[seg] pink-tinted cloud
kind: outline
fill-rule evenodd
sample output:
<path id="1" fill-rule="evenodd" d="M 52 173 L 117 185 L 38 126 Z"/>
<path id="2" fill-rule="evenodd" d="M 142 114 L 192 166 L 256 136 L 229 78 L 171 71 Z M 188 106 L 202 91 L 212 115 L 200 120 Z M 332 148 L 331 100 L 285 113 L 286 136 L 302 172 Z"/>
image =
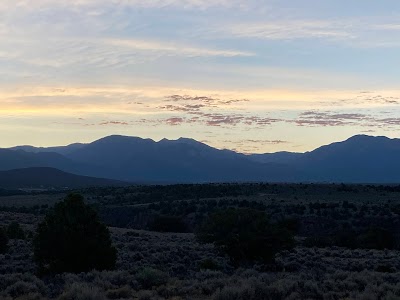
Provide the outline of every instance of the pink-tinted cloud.
<path id="1" fill-rule="evenodd" d="M 123 121 L 105 121 L 98 124 L 99 125 L 103 126 L 106 125 L 125 125 L 123 126 L 131 125 L 127 122 Z"/>
<path id="2" fill-rule="evenodd" d="M 165 120 L 165 122 L 167 125 L 174 126 L 180 125 L 185 122 L 185 119 L 180 117 L 171 117 L 173 118 L 169 118 Z"/>

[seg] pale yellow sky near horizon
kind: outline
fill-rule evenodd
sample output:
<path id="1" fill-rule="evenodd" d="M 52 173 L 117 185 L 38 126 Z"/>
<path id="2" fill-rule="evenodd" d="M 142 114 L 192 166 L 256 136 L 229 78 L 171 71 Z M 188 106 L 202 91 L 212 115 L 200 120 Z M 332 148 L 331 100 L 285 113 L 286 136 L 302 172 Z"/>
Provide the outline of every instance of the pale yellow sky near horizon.
<path id="1" fill-rule="evenodd" d="M 212 146 L 248 153 L 259 153 L 281 151 L 305 151 L 358 134 L 383 135 L 397 138 L 400 127 L 399 49 L 400 45 L 400 3 L 392 0 L 355 2 L 340 0 L 305 0 L 300 3 L 287 0 L 229 0 L 185 0 L 157 1 L 126 0 L 122 1 L 72 0 L 65 2 L 53 0 L 3 0 L 0 5 L 0 148 L 28 144 L 39 146 L 64 145 L 76 142 L 89 142 L 108 135 L 119 134 L 154 139 L 187 137 L 202 141 Z"/>

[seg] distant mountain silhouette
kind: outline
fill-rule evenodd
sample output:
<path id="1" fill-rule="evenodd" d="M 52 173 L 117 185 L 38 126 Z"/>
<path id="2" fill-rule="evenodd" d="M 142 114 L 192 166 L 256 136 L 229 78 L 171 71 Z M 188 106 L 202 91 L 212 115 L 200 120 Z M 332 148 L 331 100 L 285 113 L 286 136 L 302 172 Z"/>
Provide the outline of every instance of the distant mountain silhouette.
<path id="1" fill-rule="evenodd" d="M 33 167 L 53 167 L 63 169 L 72 167 L 75 164 L 67 158 L 60 154 L 53 152 L 45 152 L 39 153 L 27 152 L 22 150 L 18 150 L 0 149 L 0 170 L 5 170 L 22 168 Z"/>
<path id="2" fill-rule="evenodd" d="M 281 152 L 272 153 L 258 154 L 254 154 L 248 155 L 248 158 L 252 160 L 253 161 L 261 163 L 278 163 L 287 164 L 292 162 L 296 159 L 300 158 L 305 154 L 303 153 L 296 153 L 283 151 Z"/>
<path id="3" fill-rule="evenodd" d="M 380 183 L 393 183 L 400 182 L 400 140 L 362 135 L 352 137 L 345 141 L 323 146 L 310 152 L 302 153 L 283 152 L 247 155 L 228 150 L 219 150 L 192 139 L 182 138 L 175 140 L 164 139 L 158 142 L 148 139 L 133 137 L 112 135 L 87 144 L 74 144 L 62 147 L 40 148 L 24 146 L 8 149 L 0 149 L 0 170 L 39 166 L 52 167 L 76 174 L 135 182 L 161 182 L 165 183 L 249 181 L 292 182 L 309 181 Z"/>
<path id="4" fill-rule="evenodd" d="M 85 144 L 79 143 L 75 143 L 67 146 L 53 147 L 35 147 L 27 145 L 13 147 L 8 149 L 15 150 L 22 150 L 28 152 L 38 153 L 49 152 L 53 152 L 58 153 L 64 155 L 69 153 L 75 150 L 85 146 Z"/>
<path id="5" fill-rule="evenodd" d="M 158 142 L 149 139 L 121 136 L 109 136 L 87 145 L 72 152 L 66 156 L 73 161 L 95 165 L 103 167 L 105 171 L 104 176 L 120 179 L 134 181 L 181 182 L 210 182 L 256 180 L 267 180 L 269 175 L 276 177 L 282 172 L 279 168 L 273 175 L 263 166 L 248 159 L 244 155 L 227 150 L 219 150 L 191 139 L 182 138 L 177 140 L 170 140 L 164 139 Z"/>
<path id="6" fill-rule="evenodd" d="M 95 173 L 100 171 L 94 166 L 89 165 L 86 163 L 82 163 L 76 162 L 59 153 L 53 152 L 47 152 L 44 150 L 31 152 L 18 149 L 17 150 L 5 149 L 0 149 L 0 171 L 5 170 L 38 167 L 50 167 L 73 173 L 86 175 L 87 174 L 91 174 L 95 175 Z M 34 147 L 30 148 L 29 147 L 25 149 L 37 150 Z M 65 151 L 60 146 L 60 152 Z"/>
<path id="7" fill-rule="evenodd" d="M 43 168 L 27 168 L 4 171 L 0 171 L 0 188 L 12 189 L 25 188 L 55 188 L 59 189 L 70 188 L 77 188 L 97 186 L 118 186 L 127 185 L 127 183 L 108 179 L 81 176 L 68 173 L 52 168 L 41 167 Z"/>
<path id="8" fill-rule="evenodd" d="M 293 163 L 302 169 L 307 168 L 308 173 L 312 180 L 319 181 L 367 182 L 388 183 L 395 183 L 400 182 L 400 139 L 390 139 L 386 137 L 373 137 L 365 135 L 358 135 L 352 137 L 345 141 L 323 146 L 313 151 L 304 154 L 302 158 Z"/>
<path id="9" fill-rule="evenodd" d="M 310 181 L 318 181 L 368 183 L 395 183 L 400 182 L 400 139 L 391 139 L 382 136 L 378 137 L 363 135 L 356 135 L 344 141 L 334 143 L 320 147 L 310 152 L 302 153 L 297 153 L 283 152 L 257 155 L 257 154 L 251 155 L 251 159 L 262 162 L 274 162 L 285 163 L 302 171 L 305 180 Z"/>

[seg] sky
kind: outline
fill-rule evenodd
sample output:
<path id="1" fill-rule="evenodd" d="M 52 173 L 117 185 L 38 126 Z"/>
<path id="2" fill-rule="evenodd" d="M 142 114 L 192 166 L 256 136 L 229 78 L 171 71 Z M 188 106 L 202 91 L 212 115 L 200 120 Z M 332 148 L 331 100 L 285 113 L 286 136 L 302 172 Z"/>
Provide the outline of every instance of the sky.
<path id="1" fill-rule="evenodd" d="M 225 148 L 246 153 L 260 153 L 282 151 L 304 152 L 335 141 L 344 140 L 355 134 L 382 135 L 399 138 L 400 120 L 400 0 L 245 0 L 7 0 L 0 1 L 0 147 L 28 144 L 39 146 L 64 145 L 75 142 L 89 142 L 111 134 L 119 134 L 153 139 L 189 137 L 218 148 Z"/>

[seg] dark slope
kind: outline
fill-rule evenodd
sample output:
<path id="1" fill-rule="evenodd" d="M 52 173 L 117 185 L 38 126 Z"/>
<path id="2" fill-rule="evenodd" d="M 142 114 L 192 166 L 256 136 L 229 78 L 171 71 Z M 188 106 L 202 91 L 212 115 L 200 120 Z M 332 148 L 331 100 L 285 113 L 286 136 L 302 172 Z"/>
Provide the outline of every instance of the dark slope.
<path id="1" fill-rule="evenodd" d="M 0 149 L 0 170 L 7 170 L 20 168 L 35 167 L 54 167 L 58 168 L 71 167 L 74 163 L 65 157 L 57 153 L 48 152 L 38 153 L 27 152 L 20 150 Z"/>
<path id="2" fill-rule="evenodd" d="M 241 154 L 226 150 L 219 150 L 191 139 L 180 139 L 172 141 L 164 139 L 158 142 L 149 139 L 121 136 L 110 136 L 94 142 L 74 151 L 66 156 L 72 160 L 100 166 L 107 170 L 109 177 L 133 181 L 192 182 L 243 181 L 266 180 L 278 181 L 290 176 L 285 167 L 273 165 L 265 166 L 251 161 Z"/>
<path id="3" fill-rule="evenodd" d="M 64 172 L 57 169 L 43 167 L 41 168 L 28 168 L 4 171 L 0 171 L 0 187 L 9 189 L 32 188 L 76 188 L 96 186 L 118 186 L 127 185 L 127 183 L 108 179 L 97 178 L 77 175 Z"/>
<path id="4" fill-rule="evenodd" d="M 22 150 L 26 152 L 38 153 L 47 152 L 52 152 L 57 153 L 63 155 L 67 154 L 71 152 L 84 146 L 85 146 L 85 144 L 79 143 L 75 143 L 66 146 L 46 147 L 36 147 L 28 145 L 18 146 L 10 148 L 8 149 L 13 150 Z"/>
<path id="5" fill-rule="evenodd" d="M 99 170 L 94 167 L 86 163 L 81 163 L 73 161 L 62 155 L 58 153 L 52 152 L 39 152 L 37 153 L 20 150 L 0 149 L 0 171 L 5 170 L 19 169 L 23 168 L 40 167 L 49 167 L 59 169 L 68 172 L 84 175 L 90 175 L 94 174 Z"/>
<path id="6" fill-rule="evenodd" d="M 363 135 L 357 135 L 345 141 L 323 146 L 313 151 L 306 153 L 299 159 L 295 161 L 294 165 L 306 170 L 309 178 L 314 181 L 358 182 L 389 183 L 395 183 L 400 182 L 400 139 L 390 139 L 386 137 L 375 137 Z"/>
<path id="7" fill-rule="evenodd" d="M 296 153 L 283 151 L 281 152 L 272 153 L 258 154 L 251 154 L 246 156 L 251 160 L 255 162 L 264 163 L 271 163 L 288 164 L 293 162 L 297 159 L 301 158 L 305 154 L 303 153 Z"/>
<path id="8" fill-rule="evenodd" d="M 296 181 L 316 181 L 366 183 L 396 183 L 400 182 L 400 139 L 390 139 L 386 137 L 376 137 L 364 135 L 356 135 L 344 141 L 334 143 L 320 147 L 310 152 L 302 153 L 281 152 L 273 153 L 248 155 L 251 160 L 264 163 L 273 162 L 289 165 L 295 169 L 300 170 L 303 175 L 296 177 Z"/>

